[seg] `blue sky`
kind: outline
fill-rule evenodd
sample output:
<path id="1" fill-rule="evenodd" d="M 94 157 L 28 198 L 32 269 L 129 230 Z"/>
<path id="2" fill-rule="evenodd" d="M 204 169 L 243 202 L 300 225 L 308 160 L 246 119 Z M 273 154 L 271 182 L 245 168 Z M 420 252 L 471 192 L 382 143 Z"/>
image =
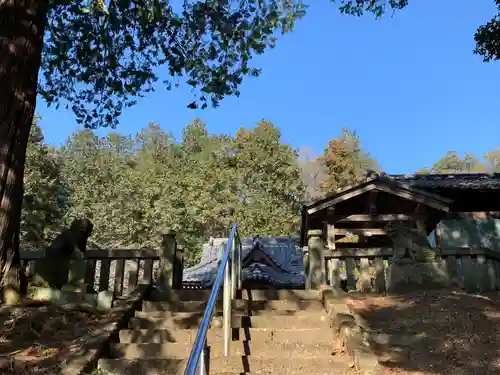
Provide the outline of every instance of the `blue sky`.
<path id="1" fill-rule="evenodd" d="M 411 173 L 434 162 L 448 150 L 455 150 L 460 154 L 473 151 L 478 157 L 500 145 L 500 132 L 498 108 L 500 104 L 500 63 L 483 63 L 480 57 L 472 54 L 474 46 L 473 36 L 477 27 L 490 19 L 496 12 L 493 0 L 427 0 L 411 1 L 407 9 L 377 21 L 370 16 L 356 18 L 339 15 L 335 6 L 325 0 L 312 2 L 306 17 L 298 23 L 295 31 L 281 38 L 276 49 L 256 59 L 254 64 L 263 69 L 262 77 L 246 79 L 241 89 L 242 95 L 238 98 L 226 98 L 218 109 L 190 110 L 185 106 L 192 101 L 191 91 L 184 87 L 168 92 L 160 89 L 123 113 L 118 129 L 119 133 L 135 133 L 150 122 L 155 122 L 179 138 L 183 127 L 197 117 L 206 122 L 210 132 L 234 134 L 240 126 L 252 126 L 262 119 L 270 120 L 282 130 L 283 140 L 297 147 L 307 146 L 320 154 L 329 139 L 339 135 L 342 127 L 346 126 L 356 130 L 365 149 L 377 159 L 384 170 L 390 173 Z M 42 115 L 42 125 L 47 143 L 60 144 L 78 128 L 70 111 L 48 109 L 40 99 L 36 111 Z"/>

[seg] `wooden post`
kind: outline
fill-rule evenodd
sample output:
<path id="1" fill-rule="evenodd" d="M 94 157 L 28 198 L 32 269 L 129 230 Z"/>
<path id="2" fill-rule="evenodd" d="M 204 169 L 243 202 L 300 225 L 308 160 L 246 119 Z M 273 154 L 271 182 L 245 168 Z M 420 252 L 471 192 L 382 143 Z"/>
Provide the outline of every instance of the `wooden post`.
<path id="1" fill-rule="evenodd" d="M 163 238 L 159 255 L 159 262 L 160 270 L 159 285 L 166 288 L 168 290 L 172 289 L 173 283 L 173 266 L 175 257 L 176 241 L 175 236 L 175 232 L 171 231 L 163 235 Z"/>
<path id="2" fill-rule="evenodd" d="M 307 243 L 307 234 L 308 220 L 308 216 L 307 211 L 304 207 L 301 212 L 301 224 L 300 241 L 300 245 L 304 247 Z"/>
<path id="3" fill-rule="evenodd" d="M 325 250 L 322 230 L 309 230 L 308 233 L 309 266 L 309 287 L 312 289 L 318 289 L 322 286 L 326 284 L 325 275 L 325 263 L 324 250 Z"/>
<path id="4" fill-rule="evenodd" d="M 325 227 L 326 231 L 326 236 L 327 248 L 331 250 L 335 250 L 335 226 L 334 224 L 326 223 Z"/>
<path id="5" fill-rule="evenodd" d="M 377 214 L 377 203 L 376 205 L 378 192 L 377 190 L 372 190 L 369 192 L 368 209 L 369 215 L 373 217 L 374 216 Z M 372 221 L 372 220 L 373 219 L 369 220 Z"/>
<path id="6" fill-rule="evenodd" d="M 378 191 L 377 190 L 373 190 L 368 192 L 368 198 L 367 207 L 368 214 L 370 218 L 370 223 L 374 223 L 374 218 L 377 214 L 377 206 L 376 204 L 378 195 Z M 358 235 L 360 245 L 365 246 L 368 242 L 368 237 L 371 237 L 372 234 L 367 231 L 363 230 L 362 229 Z"/>
<path id="7" fill-rule="evenodd" d="M 332 258 L 328 260 L 329 284 L 333 290 L 341 290 L 340 269 L 340 264 L 339 259 L 335 258 Z"/>
<path id="8" fill-rule="evenodd" d="M 304 279 L 305 289 L 310 289 L 310 276 L 309 263 L 310 263 L 308 246 L 303 246 L 303 255 L 304 275 Z"/>
<path id="9" fill-rule="evenodd" d="M 173 269 L 173 289 L 182 289 L 183 270 L 184 264 L 184 249 L 182 245 L 177 245 L 175 249 L 175 253 Z"/>
<path id="10" fill-rule="evenodd" d="M 326 223 L 326 232 L 327 248 L 331 250 L 335 250 L 335 227 L 334 222 L 335 214 L 335 210 L 334 206 L 332 207 L 327 208 Z"/>

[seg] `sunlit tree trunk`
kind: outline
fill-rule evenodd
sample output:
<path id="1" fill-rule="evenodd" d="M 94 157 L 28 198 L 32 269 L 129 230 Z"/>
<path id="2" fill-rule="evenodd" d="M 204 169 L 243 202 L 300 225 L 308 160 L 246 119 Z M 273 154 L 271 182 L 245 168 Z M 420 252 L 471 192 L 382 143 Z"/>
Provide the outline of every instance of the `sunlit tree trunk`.
<path id="1" fill-rule="evenodd" d="M 45 23 L 48 0 L 0 0 L 0 278 L 5 304 L 14 304 L 20 300 L 20 280 L 19 231 L 23 193 L 23 180 L 27 143 L 36 105 L 38 71 L 40 67 Z"/>

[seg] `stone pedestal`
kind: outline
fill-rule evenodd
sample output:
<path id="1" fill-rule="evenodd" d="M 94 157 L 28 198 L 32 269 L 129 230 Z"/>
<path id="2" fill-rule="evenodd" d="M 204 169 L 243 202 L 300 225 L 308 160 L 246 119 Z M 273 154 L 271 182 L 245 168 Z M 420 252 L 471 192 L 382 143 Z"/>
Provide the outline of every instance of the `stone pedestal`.
<path id="1" fill-rule="evenodd" d="M 104 291 L 97 293 L 87 293 L 82 291 L 62 290 L 45 287 L 30 287 L 28 290 L 28 298 L 35 300 L 49 302 L 56 305 L 65 305 L 69 304 L 86 305 L 103 310 L 111 309 L 114 299 L 113 292 L 109 291 Z M 64 289 L 68 289 L 70 288 L 65 286 Z"/>
<path id="2" fill-rule="evenodd" d="M 447 275 L 440 268 L 436 262 L 420 262 L 412 260 L 396 260 L 389 265 L 387 277 L 387 293 L 401 293 L 413 290 L 424 289 L 432 289 L 445 288 L 450 284 Z"/>
<path id="3" fill-rule="evenodd" d="M 68 267 L 68 276 L 67 283 L 73 285 L 81 285 L 85 283 L 86 264 L 87 264 L 84 258 L 84 254 L 77 249 L 75 249 L 69 262 Z"/>
<path id="4" fill-rule="evenodd" d="M 308 234 L 309 270 L 308 276 L 309 280 L 308 284 L 310 289 L 314 289 L 318 290 L 326 284 L 325 271 L 325 264 L 324 251 L 325 249 L 322 230 L 309 230 Z"/>
<path id="5" fill-rule="evenodd" d="M 387 284 L 387 291 L 390 293 L 396 293 L 419 289 L 427 289 L 444 288 L 450 285 L 449 278 L 436 261 L 435 252 L 430 246 L 427 239 L 425 221 L 417 221 L 416 228 L 407 227 L 401 223 L 396 222 L 387 226 L 386 230 L 393 243 L 394 255 L 393 259 L 388 269 Z"/>
<path id="6" fill-rule="evenodd" d="M 65 259 L 57 259 L 46 257 L 48 258 L 37 259 L 36 263 L 35 261 L 34 272 L 30 284 L 40 286 L 47 286 L 60 287 L 67 283 L 69 266 L 69 260 Z"/>
<path id="7" fill-rule="evenodd" d="M 65 291 L 79 293 L 86 293 L 95 294 L 97 293 L 92 286 L 86 283 L 81 283 L 79 284 L 65 284 L 61 287 L 61 291 Z"/>

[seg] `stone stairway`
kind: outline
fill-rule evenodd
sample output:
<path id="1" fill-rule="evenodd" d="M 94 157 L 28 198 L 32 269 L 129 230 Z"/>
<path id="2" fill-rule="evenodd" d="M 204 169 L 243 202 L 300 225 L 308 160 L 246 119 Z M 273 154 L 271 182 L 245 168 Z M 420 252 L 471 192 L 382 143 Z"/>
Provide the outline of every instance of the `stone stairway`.
<path id="1" fill-rule="evenodd" d="M 354 374 L 350 360 L 342 354 L 333 355 L 333 335 L 327 319 L 327 315 L 316 293 L 302 290 L 254 290 L 243 292 L 242 299 L 233 301 L 232 338 L 229 357 L 223 356 L 222 309 L 222 299 L 217 302 L 215 315 L 208 333 L 207 340 L 210 350 L 209 374 L 231 375 L 247 373 L 274 374 L 284 375 L 295 374 L 321 375 L 326 374 Z M 129 375 L 172 375 L 183 374 L 209 295 L 208 291 L 184 290 L 164 298 L 158 294 L 143 302 L 142 311 L 137 311 L 129 323 L 129 329 L 119 331 L 119 342 L 110 347 L 110 358 L 99 359 L 98 367 L 112 374 Z"/>

